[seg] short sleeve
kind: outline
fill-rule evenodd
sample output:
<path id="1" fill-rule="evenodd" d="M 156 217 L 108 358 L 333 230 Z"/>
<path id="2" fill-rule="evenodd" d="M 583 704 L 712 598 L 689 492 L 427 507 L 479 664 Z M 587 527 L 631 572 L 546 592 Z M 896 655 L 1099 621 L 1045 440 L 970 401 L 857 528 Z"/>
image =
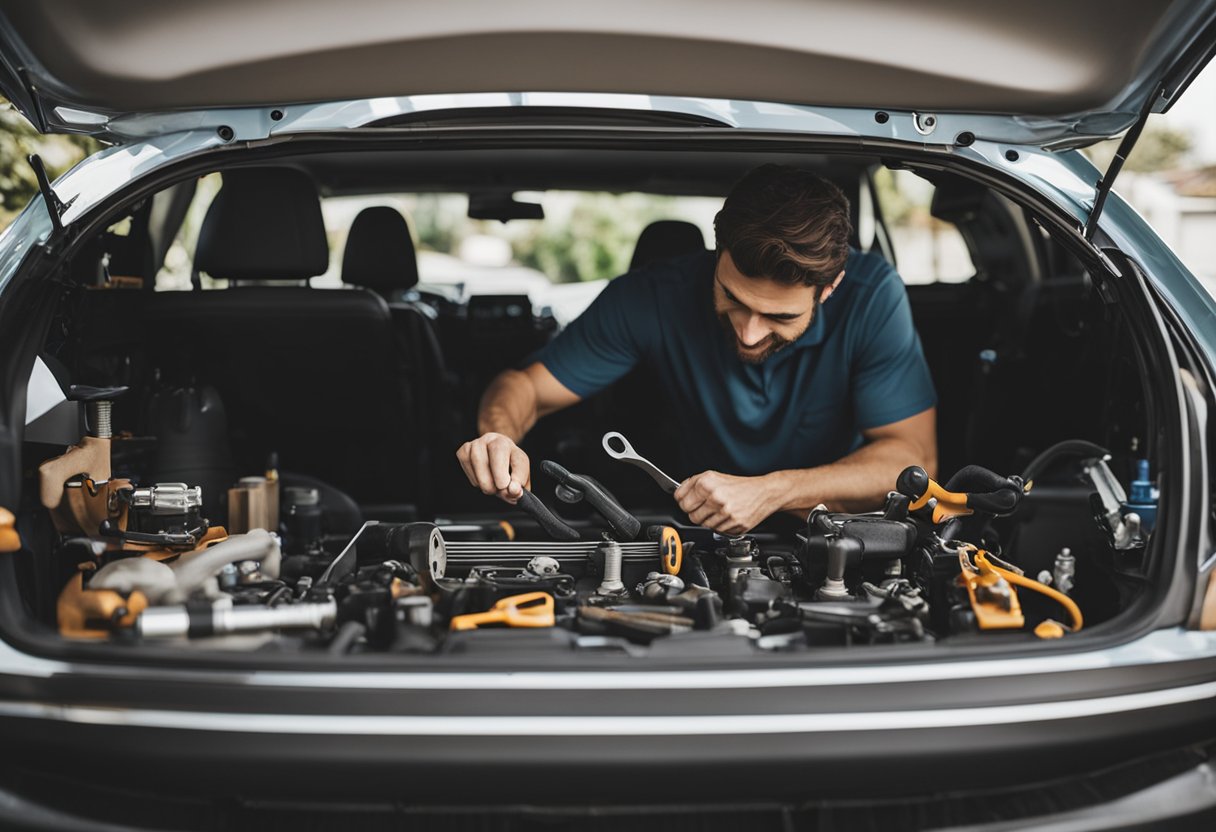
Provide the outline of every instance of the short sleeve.
<path id="1" fill-rule="evenodd" d="M 894 270 L 888 270 L 866 301 L 855 345 L 853 364 L 853 398 L 859 428 L 865 430 L 897 422 L 933 407 L 937 399 L 930 372 L 915 328 L 905 287 Z"/>
<path id="2" fill-rule="evenodd" d="M 633 272 L 611 280 L 590 306 L 551 341 L 536 357 L 562 384 L 578 396 L 585 398 L 607 387 L 628 373 L 648 353 L 657 333 L 657 318 L 654 299 L 645 271 Z"/>

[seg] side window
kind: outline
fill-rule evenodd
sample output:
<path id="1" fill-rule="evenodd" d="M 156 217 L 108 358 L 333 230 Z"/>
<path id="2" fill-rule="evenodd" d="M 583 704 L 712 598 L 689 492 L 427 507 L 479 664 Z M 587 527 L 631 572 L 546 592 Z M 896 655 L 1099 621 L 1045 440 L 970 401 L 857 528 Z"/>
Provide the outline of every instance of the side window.
<path id="1" fill-rule="evenodd" d="M 930 211 L 935 188 L 933 184 L 909 171 L 880 168 L 874 175 L 878 202 L 888 230 L 900 273 L 906 284 L 953 283 L 965 282 L 975 275 L 976 270 L 963 237 L 955 225 L 933 217 Z"/>
<path id="2" fill-rule="evenodd" d="M 199 178 L 194 194 L 181 225 L 169 246 L 161 268 L 156 275 L 155 291 L 188 291 L 192 288 L 191 279 L 195 249 L 204 217 L 222 182 L 220 173 L 213 173 Z M 214 280 L 202 274 L 202 289 L 225 287 L 227 282 Z"/>

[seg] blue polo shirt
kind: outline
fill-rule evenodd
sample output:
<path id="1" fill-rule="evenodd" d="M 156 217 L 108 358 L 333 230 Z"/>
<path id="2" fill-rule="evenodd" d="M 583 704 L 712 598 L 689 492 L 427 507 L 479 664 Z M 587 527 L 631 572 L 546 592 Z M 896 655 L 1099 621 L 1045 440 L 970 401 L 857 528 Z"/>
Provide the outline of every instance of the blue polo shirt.
<path id="1" fill-rule="evenodd" d="M 808 329 L 798 340 L 757 365 L 740 361 L 730 335 L 722 330 L 713 309 L 714 252 L 707 252 L 653 264 L 610 281 L 591 306 L 552 341 L 537 357 L 560 382 L 580 397 L 588 397 L 612 384 L 642 362 L 654 367 L 672 399 L 670 412 L 679 419 L 685 470 L 671 473 L 680 477 L 711 469 L 733 474 L 752 475 L 831 463 L 862 445 L 862 430 L 896 422 L 935 406 L 936 395 L 913 322 L 905 288 L 898 274 L 880 255 L 851 250 L 840 286 L 820 305 Z"/>

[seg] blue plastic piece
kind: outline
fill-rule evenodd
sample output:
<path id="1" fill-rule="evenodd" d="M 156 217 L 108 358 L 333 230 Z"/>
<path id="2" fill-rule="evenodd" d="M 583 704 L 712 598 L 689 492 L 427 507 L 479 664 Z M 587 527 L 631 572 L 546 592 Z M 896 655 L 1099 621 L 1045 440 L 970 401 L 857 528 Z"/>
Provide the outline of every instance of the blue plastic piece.
<path id="1" fill-rule="evenodd" d="M 1128 499 L 1123 505 L 1123 514 L 1134 512 L 1140 517 L 1142 532 L 1147 533 L 1152 531 L 1156 518 L 1158 497 L 1159 493 L 1150 477 L 1150 464 L 1148 459 L 1139 459 L 1137 463 L 1137 471 L 1136 478 L 1132 481 Z"/>

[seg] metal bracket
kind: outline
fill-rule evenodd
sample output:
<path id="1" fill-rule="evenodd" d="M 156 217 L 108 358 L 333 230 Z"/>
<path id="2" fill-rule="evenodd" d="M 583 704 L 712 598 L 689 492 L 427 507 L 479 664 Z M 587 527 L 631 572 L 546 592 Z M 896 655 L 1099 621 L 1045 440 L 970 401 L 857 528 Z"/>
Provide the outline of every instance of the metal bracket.
<path id="1" fill-rule="evenodd" d="M 1165 94 L 1164 87 L 1159 87 L 1154 94 L 1148 97 L 1137 120 L 1128 130 L 1121 142 L 1106 172 L 1096 185 L 1096 192 L 1094 204 L 1084 228 L 1084 238 L 1092 243 L 1096 232 L 1099 219 L 1110 191 L 1128 156 L 1138 140 L 1156 103 Z"/>
<path id="2" fill-rule="evenodd" d="M 48 175 L 41 157 L 37 154 L 30 154 L 27 159 L 34 171 L 40 191 L 44 199 L 51 220 L 53 231 L 53 236 L 59 236 L 64 231 L 61 218 L 69 206 L 60 199 L 51 187 Z"/>

